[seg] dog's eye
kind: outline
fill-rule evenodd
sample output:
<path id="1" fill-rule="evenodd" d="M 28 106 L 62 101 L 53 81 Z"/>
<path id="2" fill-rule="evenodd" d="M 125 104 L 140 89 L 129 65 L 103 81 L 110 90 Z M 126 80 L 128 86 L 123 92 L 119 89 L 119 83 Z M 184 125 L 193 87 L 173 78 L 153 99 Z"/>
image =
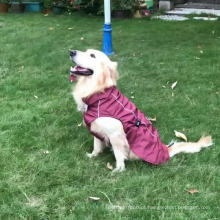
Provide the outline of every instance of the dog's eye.
<path id="1" fill-rule="evenodd" d="M 96 58 L 94 54 L 90 54 L 90 55 L 92 58 Z"/>

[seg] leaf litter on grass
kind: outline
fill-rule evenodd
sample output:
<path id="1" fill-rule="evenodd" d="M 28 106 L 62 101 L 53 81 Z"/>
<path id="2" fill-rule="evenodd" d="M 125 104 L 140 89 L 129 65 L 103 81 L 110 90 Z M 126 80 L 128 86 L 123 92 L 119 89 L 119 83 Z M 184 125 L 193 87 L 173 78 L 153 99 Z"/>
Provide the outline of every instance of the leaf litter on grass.
<path id="1" fill-rule="evenodd" d="M 190 193 L 190 194 L 194 194 L 200 192 L 196 189 L 190 189 L 186 191 Z"/>
<path id="2" fill-rule="evenodd" d="M 88 199 L 91 201 L 95 201 L 96 202 L 100 200 L 100 198 L 98 197 L 89 196 Z"/>
<path id="3" fill-rule="evenodd" d="M 174 129 L 175 136 L 184 140 L 185 141 L 187 141 L 187 139 L 186 135 L 182 133 L 175 130 Z"/>
<path id="4" fill-rule="evenodd" d="M 111 162 L 107 162 L 106 166 L 109 170 L 113 170 L 113 166 L 109 163 Z"/>
<path id="5" fill-rule="evenodd" d="M 150 120 L 152 122 L 156 122 L 156 117 L 152 118 L 148 118 L 148 120 Z"/>
<path id="6" fill-rule="evenodd" d="M 130 162 L 127 172 L 114 177 L 108 175 L 111 171 L 107 169 L 105 161 L 111 161 L 106 154 L 103 159 L 99 159 L 95 166 L 101 166 L 104 162 L 105 169 L 96 170 L 93 163 L 85 163 L 84 159 L 80 160 L 79 155 L 83 155 L 92 143 L 92 139 L 81 131 L 72 117 L 73 113 L 77 114 L 71 102 L 66 80 L 58 74 L 57 69 L 64 73 L 68 68 L 64 62 L 69 62 L 67 52 L 62 49 L 67 48 L 79 41 L 83 34 L 89 32 L 88 44 L 83 46 L 95 45 L 101 41 L 94 30 L 99 30 L 101 21 L 95 22 L 100 18 L 88 19 L 75 14 L 76 20 L 65 15 L 60 17 L 56 16 L 47 18 L 40 15 L 26 15 L 16 20 L 10 13 L 4 18 L 16 31 L 16 35 L 9 33 L 4 24 L 0 30 L 4 32 L 5 38 L 0 38 L 2 45 L 2 61 L 6 62 L 4 74 L 8 75 L 6 86 L 1 82 L 1 90 L 3 107 L 1 113 L 3 117 L 2 130 L 10 130 L 9 135 L 4 134 L 5 138 L 2 158 L 4 183 L 16 172 L 22 174 L 21 180 L 15 181 L 16 187 L 28 182 L 30 202 L 24 198 L 22 203 L 16 204 L 17 193 L 2 194 L 3 207 L 8 206 L 8 213 L 18 210 L 13 214 L 25 218 L 45 218 L 55 219 L 59 216 L 65 220 L 66 210 L 57 207 L 69 203 L 73 208 L 73 201 L 78 202 L 76 208 L 79 216 L 85 214 L 85 198 L 88 202 L 88 196 L 97 196 L 101 198 L 99 202 L 90 202 L 88 218 L 94 217 L 98 219 L 111 213 L 102 206 L 106 199 L 98 192 L 102 190 L 112 199 L 112 203 L 116 205 L 141 204 L 153 204 L 159 206 L 168 204 L 170 196 L 175 204 L 195 203 L 200 207 L 204 204 L 207 198 L 205 194 L 199 193 L 191 195 L 187 190 L 198 188 L 204 178 L 210 180 L 203 182 L 211 192 L 217 192 L 217 161 L 218 149 L 216 154 L 209 152 L 190 156 L 180 155 L 169 163 L 175 166 L 187 162 L 187 169 L 181 169 L 181 172 L 175 172 L 167 166 L 152 170 L 138 162 Z M 216 104 L 218 87 L 212 87 L 211 82 L 216 83 L 217 79 L 216 70 L 219 64 L 215 61 L 220 57 L 217 48 L 213 46 L 220 41 L 218 32 L 213 36 L 209 33 L 214 29 L 203 22 L 194 23 L 190 21 L 178 28 L 176 23 L 153 21 L 147 22 L 148 28 L 136 28 L 137 20 L 115 22 L 115 28 L 118 40 L 115 45 L 118 53 L 112 58 L 119 62 L 119 72 L 122 76 L 119 82 L 119 88 L 126 92 L 136 88 L 148 99 L 145 110 L 160 118 L 167 117 L 166 124 L 160 123 L 159 130 L 163 133 L 175 129 L 184 133 L 180 128 L 184 125 L 192 128 L 189 135 L 194 133 L 195 129 L 200 133 L 207 129 L 212 131 L 213 135 L 217 134 L 215 129 L 217 116 L 213 106 L 208 103 Z M 188 95 L 195 108 L 181 108 L 186 103 L 183 98 L 175 99 L 176 104 L 172 106 L 164 97 L 164 92 L 175 92 L 179 85 L 173 90 L 169 87 L 177 80 L 181 84 L 185 83 L 180 92 Z M 201 219 L 205 216 L 211 219 L 219 214 L 214 210 L 210 209 L 203 213 L 199 210 L 179 212 L 178 210 L 166 210 L 166 216 L 173 218 L 188 218 Z M 22 153 L 9 155 L 12 149 L 21 152 L 28 147 L 29 143 L 41 149 L 41 159 L 31 160 L 24 159 L 27 155 Z M 46 30 L 41 33 L 36 31 L 32 34 L 35 39 L 42 38 L 46 40 L 33 43 L 32 37 L 23 31 L 29 28 L 30 22 L 34 22 L 39 31 L 45 24 Z M 18 117 L 18 112 L 23 111 L 24 115 L 27 109 L 39 118 L 38 123 Z M 189 53 L 193 46 L 202 45 L 205 41 L 204 55 L 212 50 L 212 54 L 201 62 L 203 56 L 196 47 L 196 54 Z M 134 217 L 146 219 L 151 218 L 145 210 L 132 210 Z M 37 78 L 27 72 L 36 65 L 42 74 Z M 61 144 L 65 150 L 55 150 L 51 156 L 42 153 L 49 145 L 56 149 L 62 149 Z M 39 95 L 39 107 L 28 103 L 25 97 L 30 97 L 32 102 L 36 101 L 33 95 Z M 67 28 L 75 25 L 81 29 L 72 36 Z M 22 74 L 8 74 L 10 72 L 17 73 L 17 67 L 25 63 L 25 68 Z M 218 206 L 215 196 L 209 196 L 210 207 Z M 139 93 L 135 94 L 135 104 L 142 105 L 143 101 L 140 97 Z M 43 103 L 51 98 L 49 94 L 53 95 L 52 106 L 44 107 Z M 48 71 L 53 71 L 59 84 L 54 84 L 53 77 L 48 77 Z M 121 219 L 127 210 L 122 213 L 114 211 L 115 219 Z M 55 48 L 56 55 L 48 62 L 51 48 Z M 20 88 L 16 87 L 15 81 L 23 81 L 21 97 Z M 128 62 L 125 58 L 133 52 L 137 55 Z M 200 70 L 208 73 L 201 78 L 196 75 Z M 161 60 L 166 64 L 160 68 L 154 68 Z M 27 213 L 26 203 L 36 211 Z M 131 37 L 125 37 L 126 29 L 131 29 Z M 90 142 L 82 145 L 83 137 L 88 138 Z M 32 51 L 36 52 L 42 56 L 30 56 Z M 159 86 L 156 79 L 160 79 L 165 82 Z M 146 43 L 139 45 L 140 39 L 146 39 Z M 200 94 L 199 85 L 203 86 L 204 93 Z M 156 219 L 161 217 L 159 212 L 154 212 Z M 121 24 L 124 29 L 123 33 L 118 33 Z M 136 60 L 143 60 L 142 65 L 137 65 Z M 14 46 L 14 53 L 9 52 L 10 46 Z M 47 30 L 53 23 L 54 31 Z M 62 139 L 55 138 L 58 131 Z M 1 190 L 6 191 L 5 184 L 2 184 Z M 195 60 L 195 56 L 201 56 L 201 60 Z M 181 197 L 183 192 L 189 201 Z M 205 109 L 199 116 L 197 111 Z M 34 80 L 24 81 L 32 76 Z M 176 128 L 171 121 L 174 117 Z M 43 160 L 49 156 L 53 160 Z M 184 187 L 184 193 L 182 187 L 190 183 L 190 186 Z M 57 28 L 57 22 L 63 28 Z M 177 44 L 180 50 L 174 50 Z M 137 51 L 143 51 L 143 57 Z M 24 112 L 20 106 L 26 106 Z M 63 172 L 62 167 L 66 168 L 67 172 Z M 74 219 L 73 215 L 66 218 Z M 158 47 L 161 41 L 163 37 L 163 43 Z M 155 193 L 154 188 L 160 189 Z M 32 149 L 26 153 L 33 153 Z M 64 203 L 59 205 L 60 199 Z M 22 28 L 15 27 L 21 24 Z M 186 116 L 189 120 L 184 122 Z M 101 206 L 95 207 L 100 202 Z M 0 216 L 5 215 L 0 211 Z M 190 82 L 184 83 L 190 78 Z M 166 88 L 160 88 L 164 84 Z M 44 24 L 37 19 L 43 20 Z M 76 120 L 80 123 L 81 118 Z M 17 41 L 16 45 L 11 43 Z M 166 84 L 168 78 L 170 82 Z M 152 82 L 147 84 L 147 80 Z"/>
<path id="7" fill-rule="evenodd" d="M 177 83 L 177 82 L 176 80 L 173 84 L 172 82 L 171 89 L 174 89 L 176 87 Z"/>

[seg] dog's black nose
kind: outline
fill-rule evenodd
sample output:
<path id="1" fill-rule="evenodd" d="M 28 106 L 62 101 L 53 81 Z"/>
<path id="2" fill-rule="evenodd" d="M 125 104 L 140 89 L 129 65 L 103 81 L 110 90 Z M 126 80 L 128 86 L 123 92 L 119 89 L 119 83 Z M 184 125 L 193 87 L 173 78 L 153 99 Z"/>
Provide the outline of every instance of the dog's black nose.
<path id="1" fill-rule="evenodd" d="M 70 56 L 73 57 L 77 54 L 77 51 L 75 50 L 71 50 L 70 52 Z"/>

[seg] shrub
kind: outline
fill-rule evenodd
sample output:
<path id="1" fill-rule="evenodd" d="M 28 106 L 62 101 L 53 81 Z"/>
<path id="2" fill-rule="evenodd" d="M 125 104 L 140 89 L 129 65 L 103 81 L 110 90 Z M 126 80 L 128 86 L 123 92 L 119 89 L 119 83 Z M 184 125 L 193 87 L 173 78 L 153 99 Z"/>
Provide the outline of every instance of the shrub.
<path id="1" fill-rule="evenodd" d="M 9 3 L 9 0 L 0 0 L 0 3 Z"/>
<path id="2" fill-rule="evenodd" d="M 51 8 L 54 1 L 55 0 L 44 0 L 43 5 L 44 3 L 44 8 Z"/>
<path id="3" fill-rule="evenodd" d="M 112 0 L 112 10 L 127 10 L 132 11 L 135 4 L 138 4 L 139 1 L 137 0 Z"/>
<path id="4" fill-rule="evenodd" d="M 85 11 L 86 13 L 99 14 L 101 13 L 99 12 L 103 11 L 103 8 L 104 0 L 75 0 L 71 1 L 73 2 L 73 7 L 75 7 Z"/>
<path id="5" fill-rule="evenodd" d="M 85 11 L 87 13 L 89 13 L 99 15 L 104 13 L 104 0 L 71 0 L 73 6 L 72 7 L 78 8 Z M 137 4 L 138 4 L 138 0 L 111 0 L 111 6 L 112 10 L 128 10 L 132 11 L 134 5 Z"/>

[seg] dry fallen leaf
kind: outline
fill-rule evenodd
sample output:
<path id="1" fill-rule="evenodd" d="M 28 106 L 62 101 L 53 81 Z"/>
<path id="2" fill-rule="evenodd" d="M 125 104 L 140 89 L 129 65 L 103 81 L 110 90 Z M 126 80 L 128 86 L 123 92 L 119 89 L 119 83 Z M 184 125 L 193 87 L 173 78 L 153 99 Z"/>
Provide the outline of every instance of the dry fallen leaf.
<path id="1" fill-rule="evenodd" d="M 191 189 L 187 190 L 190 194 L 194 194 L 200 192 L 196 189 Z"/>
<path id="2" fill-rule="evenodd" d="M 79 127 L 83 126 L 82 125 L 82 122 L 76 125 Z"/>
<path id="3" fill-rule="evenodd" d="M 149 118 L 147 119 L 153 122 L 157 121 L 156 120 L 156 117 L 152 118 Z"/>
<path id="4" fill-rule="evenodd" d="M 88 196 L 89 200 L 94 201 L 99 201 L 101 199 L 98 197 L 92 197 L 90 196 L 89 198 Z"/>
<path id="5" fill-rule="evenodd" d="M 182 133 L 175 130 L 174 129 L 175 135 L 175 136 L 184 140 L 187 141 L 187 136 L 186 138 L 185 134 Z"/>
<path id="6" fill-rule="evenodd" d="M 53 27 L 49 27 L 49 30 L 53 30 Z"/>
<path id="7" fill-rule="evenodd" d="M 26 197 L 28 201 L 26 204 L 27 206 L 32 207 L 37 207 L 41 205 L 42 204 L 42 200 L 36 197 L 29 197 L 31 198 Z"/>
<path id="8" fill-rule="evenodd" d="M 45 154 L 49 154 L 51 152 L 49 150 L 45 150 L 43 153 Z"/>
<path id="9" fill-rule="evenodd" d="M 176 87 L 177 83 L 177 82 L 178 81 L 174 82 L 171 86 L 172 90 L 173 89 Z"/>
<path id="10" fill-rule="evenodd" d="M 113 167 L 108 161 L 106 167 L 111 170 L 113 170 Z"/>

